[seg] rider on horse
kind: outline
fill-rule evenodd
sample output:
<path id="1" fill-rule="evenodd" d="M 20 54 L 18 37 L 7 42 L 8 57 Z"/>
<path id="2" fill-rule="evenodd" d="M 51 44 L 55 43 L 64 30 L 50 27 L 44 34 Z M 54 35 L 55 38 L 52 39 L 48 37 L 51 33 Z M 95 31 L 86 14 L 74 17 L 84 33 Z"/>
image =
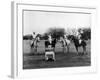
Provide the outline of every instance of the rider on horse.
<path id="1" fill-rule="evenodd" d="M 31 43 L 31 47 L 35 46 L 34 45 L 35 40 L 36 36 L 37 36 L 35 32 L 33 32 L 32 36 L 33 38 Z"/>
<path id="2" fill-rule="evenodd" d="M 36 33 L 34 31 L 32 35 L 33 39 L 35 39 L 36 35 Z"/>
<path id="3" fill-rule="evenodd" d="M 79 29 L 77 35 L 78 40 L 79 38 L 79 42 L 81 45 L 82 40 L 83 30 L 81 29 Z"/>
<path id="4" fill-rule="evenodd" d="M 67 35 L 65 33 L 64 38 L 64 39 L 68 46 L 70 44 L 70 40 L 69 40 Z"/>

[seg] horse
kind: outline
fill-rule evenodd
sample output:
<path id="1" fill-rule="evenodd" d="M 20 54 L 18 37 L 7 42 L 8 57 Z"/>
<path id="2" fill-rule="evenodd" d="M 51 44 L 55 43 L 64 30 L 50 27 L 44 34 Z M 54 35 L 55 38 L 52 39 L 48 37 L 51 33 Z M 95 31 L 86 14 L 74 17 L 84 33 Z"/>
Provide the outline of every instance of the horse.
<path id="1" fill-rule="evenodd" d="M 60 37 L 59 43 L 60 41 L 62 44 L 64 54 L 65 53 L 66 45 L 67 47 L 67 52 L 69 52 L 70 40 L 66 37 Z"/>
<path id="2" fill-rule="evenodd" d="M 31 48 L 36 48 L 37 50 L 37 44 L 40 40 L 40 35 L 38 33 L 34 39 L 32 39 L 31 46 L 30 44 Z"/>
<path id="3" fill-rule="evenodd" d="M 71 41 L 73 41 L 74 44 L 77 52 L 77 54 L 79 54 L 78 49 L 80 47 L 84 48 L 83 49 L 83 54 L 87 53 L 86 52 L 86 44 L 87 46 L 85 39 L 81 39 L 81 43 L 80 43 L 78 38 L 76 37 L 78 36 L 70 35 Z"/>

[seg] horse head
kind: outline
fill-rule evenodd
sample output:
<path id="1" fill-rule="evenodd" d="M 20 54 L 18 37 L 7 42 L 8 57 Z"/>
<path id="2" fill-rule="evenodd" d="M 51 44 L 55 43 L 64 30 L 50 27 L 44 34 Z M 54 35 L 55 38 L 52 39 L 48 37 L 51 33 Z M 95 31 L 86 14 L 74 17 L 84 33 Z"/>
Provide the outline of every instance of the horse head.
<path id="1" fill-rule="evenodd" d="M 70 40 L 72 43 L 75 39 L 75 36 L 73 35 L 69 35 L 67 36 L 68 40 Z"/>

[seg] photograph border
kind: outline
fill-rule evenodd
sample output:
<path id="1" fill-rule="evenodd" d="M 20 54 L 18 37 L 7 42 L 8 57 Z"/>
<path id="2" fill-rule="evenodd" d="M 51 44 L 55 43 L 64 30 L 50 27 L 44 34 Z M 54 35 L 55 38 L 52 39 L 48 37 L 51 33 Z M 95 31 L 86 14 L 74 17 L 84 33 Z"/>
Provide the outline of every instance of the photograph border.
<path id="1" fill-rule="evenodd" d="M 54 11 L 58 9 L 61 9 L 58 11 L 65 11 L 65 13 L 67 8 L 68 10 L 66 11 L 81 12 L 90 12 L 88 13 L 92 14 L 92 31 L 90 32 L 92 32 L 92 36 L 96 36 L 94 35 L 95 27 L 93 27 L 94 26 L 96 26 L 96 8 L 92 7 L 82 7 L 66 6 L 53 5 L 49 5 L 33 4 L 22 3 L 16 2 L 12 2 L 11 9 L 11 16 L 13 17 L 11 17 L 12 35 L 11 34 L 12 38 L 12 47 L 11 62 L 11 75 L 13 78 L 28 77 L 33 77 L 31 76 L 35 77 L 38 76 L 53 75 L 51 76 L 56 75 L 60 75 L 64 74 L 64 75 L 68 74 L 77 73 L 83 73 L 92 72 L 96 72 L 96 64 L 97 66 L 96 59 L 96 55 L 93 54 L 95 53 L 96 53 L 94 46 L 93 48 L 94 43 L 91 44 L 91 50 L 92 48 L 91 53 L 94 55 L 92 55 L 91 59 L 92 61 L 92 65 L 89 67 L 76 67 L 68 68 L 70 67 L 64 68 L 59 68 L 40 69 L 39 69 L 23 70 L 22 63 L 23 62 L 22 53 L 23 46 L 22 44 L 23 40 L 22 42 L 23 36 L 22 37 L 23 30 L 23 26 L 21 22 L 23 22 L 22 16 L 23 12 L 23 10 L 27 9 L 30 10 L 40 10 L 38 9 L 49 11 L 47 10 L 52 10 Z M 96 40 L 92 38 L 92 39 L 91 43 L 92 42 Z M 60 71 L 61 73 L 58 72 Z M 84 68 L 84 72 L 83 70 Z M 49 9 L 48 8 L 49 6 Z M 33 75 L 34 73 L 34 76 Z"/>

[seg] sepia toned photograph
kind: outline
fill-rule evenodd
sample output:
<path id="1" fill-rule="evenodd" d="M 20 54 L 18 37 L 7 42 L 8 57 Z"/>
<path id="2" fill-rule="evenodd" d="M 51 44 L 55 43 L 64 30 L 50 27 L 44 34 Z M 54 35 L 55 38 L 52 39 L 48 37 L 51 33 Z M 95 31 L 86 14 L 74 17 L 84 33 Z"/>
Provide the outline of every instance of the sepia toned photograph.
<path id="1" fill-rule="evenodd" d="M 73 67 L 78 67 L 91 66 L 91 15 L 90 13 L 82 12 L 67 12 L 59 11 L 33 10 L 23 10 L 23 16 L 22 14 L 23 24 L 23 55 L 23 68 L 24 70 L 31 69 L 35 69 L 50 68 Z"/>

